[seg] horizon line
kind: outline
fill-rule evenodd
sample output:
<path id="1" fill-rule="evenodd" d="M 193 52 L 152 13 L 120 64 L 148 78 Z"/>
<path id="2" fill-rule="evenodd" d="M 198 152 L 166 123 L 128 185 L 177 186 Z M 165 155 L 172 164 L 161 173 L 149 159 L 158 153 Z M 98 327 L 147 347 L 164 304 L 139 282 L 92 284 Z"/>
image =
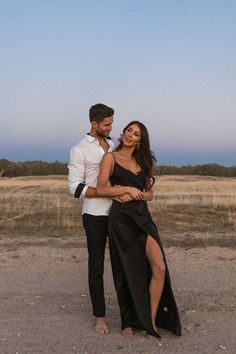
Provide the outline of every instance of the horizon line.
<path id="1" fill-rule="evenodd" d="M 226 168 L 236 168 L 236 164 L 234 165 L 226 166 L 226 165 L 215 162 L 207 162 L 205 163 L 199 163 L 193 164 L 193 165 L 188 163 L 186 164 L 177 165 L 175 164 L 159 164 L 155 163 L 154 166 L 161 166 L 176 167 L 180 168 L 185 167 L 192 166 L 190 167 L 198 166 L 211 165 L 215 165 Z M 49 163 L 48 164 L 57 162 L 63 164 L 67 164 L 70 162 L 68 161 L 61 161 L 56 159 L 52 161 L 42 160 L 40 159 L 39 161 L 38 159 L 34 160 L 10 160 L 6 158 L 0 158 L 0 160 L 6 160 L 10 162 L 17 163 L 37 162 Z"/>

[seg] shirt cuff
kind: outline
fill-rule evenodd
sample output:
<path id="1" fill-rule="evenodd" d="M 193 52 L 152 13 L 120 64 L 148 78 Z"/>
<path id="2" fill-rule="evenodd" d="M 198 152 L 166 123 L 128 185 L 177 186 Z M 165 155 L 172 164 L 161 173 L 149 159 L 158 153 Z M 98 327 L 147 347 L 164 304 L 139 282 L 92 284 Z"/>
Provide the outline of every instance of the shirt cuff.
<path id="1" fill-rule="evenodd" d="M 80 183 L 79 183 L 74 194 L 75 199 L 76 198 L 80 198 L 81 196 L 85 196 L 86 191 L 88 187 L 89 186 L 84 185 L 86 184 Z"/>
<path id="2" fill-rule="evenodd" d="M 84 197 L 85 197 L 86 192 L 89 186 L 87 186 L 85 185 L 81 193 L 81 196 Z"/>

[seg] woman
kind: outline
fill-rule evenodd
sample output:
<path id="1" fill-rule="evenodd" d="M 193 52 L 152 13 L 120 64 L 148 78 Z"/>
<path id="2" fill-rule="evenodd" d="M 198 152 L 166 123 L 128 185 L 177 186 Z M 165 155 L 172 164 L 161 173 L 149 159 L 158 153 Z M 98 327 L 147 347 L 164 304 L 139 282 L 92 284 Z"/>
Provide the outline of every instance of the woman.
<path id="1" fill-rule="evenodd" d="M 102 196 L 111 196 L 114 200 L 110 212 L 108 228 L 112 268 L 121 316 L 122 328 L 122 335 L 129 336 L 134 335 L 133 328 L 145 329 L 151 338 L 161 338 L 157 331 L 157 326 L 169 329 L 177 335 L 181 335 L 181 330 L 178 312 L 172 291 L 165 257 L 157 229 L 151 218 L 147 205 L 147 201 L 152 200 L 153 196 L 152 186 L 155 180 L 151 173 L 155 159 L 150 150 L 149 137 L 146 127 L 138 121 L 133 121 L 124 128 L 120 143 L 115 152 L 105 154 L 102 160 L 100 173 L 97 185 L 97 195 Z M 107 186 L 109 179 L 112 186 Z"/>

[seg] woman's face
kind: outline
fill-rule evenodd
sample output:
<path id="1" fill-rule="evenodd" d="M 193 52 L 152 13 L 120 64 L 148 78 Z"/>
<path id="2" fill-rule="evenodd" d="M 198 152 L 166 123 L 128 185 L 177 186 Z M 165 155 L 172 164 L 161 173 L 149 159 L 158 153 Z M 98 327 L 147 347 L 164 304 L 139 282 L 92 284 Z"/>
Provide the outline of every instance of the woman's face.
<path id="1" fill-rule="evenodd" d="M 140 144 L 141 138 L 141 132 L 139 126 L 136 124 L 132 124 L 134 125 L 130 125 L 125 131 L 123 135 L 123 140 L 122 140 L 124 145 L 129 146 L 136 146 Z"/>

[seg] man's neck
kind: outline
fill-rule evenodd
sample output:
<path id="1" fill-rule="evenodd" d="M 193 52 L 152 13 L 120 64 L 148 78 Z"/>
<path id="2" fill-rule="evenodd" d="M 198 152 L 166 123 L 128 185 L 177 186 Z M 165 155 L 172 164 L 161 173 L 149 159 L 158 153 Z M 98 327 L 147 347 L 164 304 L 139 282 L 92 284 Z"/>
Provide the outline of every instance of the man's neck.
<path id="1" fill-rule="evenodd" d="M 90 136 L 96 139 L 100 142 L 107 142 L 105 137 L 100 136 L 97 134 L 95 133 L 97 132 L 90 131 L 90 133 L 88 133 Z"/>

